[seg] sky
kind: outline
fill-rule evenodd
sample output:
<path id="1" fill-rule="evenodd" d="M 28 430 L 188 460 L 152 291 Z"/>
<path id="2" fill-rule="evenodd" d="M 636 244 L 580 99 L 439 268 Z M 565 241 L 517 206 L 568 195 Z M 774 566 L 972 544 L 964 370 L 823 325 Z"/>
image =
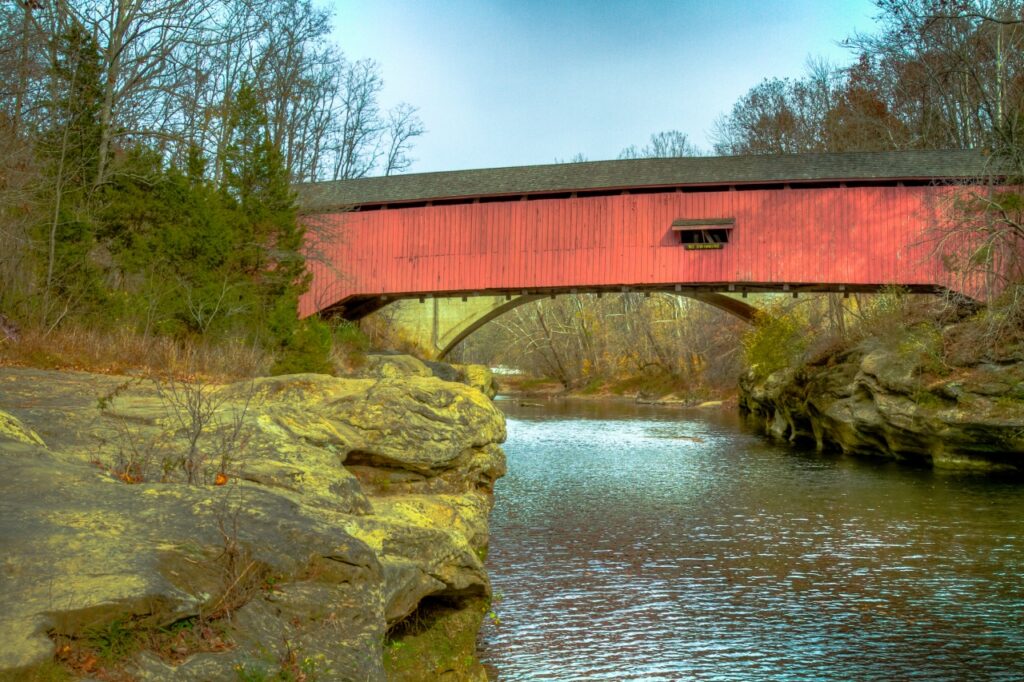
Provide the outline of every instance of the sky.
<path id="1" fill-rule="evenodd" d="M 629 144 L 643 146 L 654 132 L 678 129 L 699 146 L 710 151 L 713 125 L 748 90 L 766 77 L 801 77 L 809 58 L 824 58 L 839 66 L 852 62 L 852 54 L 838 43 L 854 32 L 871 32 L 875 10 L 870 0 L 428 0 L 328 0 L 334 12 L 334 39 L 350 60 L 370 58 L 380 63 L 385 84 L 380 100 L 384 109 L 403 101 L 418 107 L 427 131 L 415 144 L 411 172 L 421 172 L 551 163 L 583 154 L 588 160 L 616 158 Z"/>

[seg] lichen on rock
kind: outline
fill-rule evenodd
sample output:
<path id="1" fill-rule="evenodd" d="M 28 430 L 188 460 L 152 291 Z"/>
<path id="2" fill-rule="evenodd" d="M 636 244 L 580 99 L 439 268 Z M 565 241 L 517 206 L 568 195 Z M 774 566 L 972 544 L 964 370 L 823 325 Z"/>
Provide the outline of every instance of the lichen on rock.
<path id="1" fill-rule="evenodd" d="M 4 440 L 17 442 L 30 445 L 45 446 L 41 438 L 32 430 L 24 426 L 21 421 L 6 412 L 0 411 L 0 441 Z"/>
<path id="2" fill-rule="evenodd" d="M 210 449 L 203 466 L 227 469 L 227 485 L 213 485 L 212 476 L 187 486 L 179 472 L 161 472 L 155 462 L 134 478 L 116 477 L 113 464 L 140 443 L 179 453 L 190 426 L 159 387 L 143 380 L 6 368 L 0 371 L 0 534 L 5 587 L 0 594 L 0 672 L 24 671 L 51 664 L 60 646 L 89 649 L 97 632 L 128 630 L 145 633 L 145 642 L 165 641 L 155 634 L 214 618 L 226 644 L 194 649 L 141 645 L 123 660 L 98 662 L 140 679 L 206 680 L 277 674 L 290 666 L 307 666 L 317 679 L 385 680 L 384 660 L 403 636 L 426 642 L 423 628 L 408 623 L 440 623 L 451 638 L 472 643 L 491 588 L 483 566 L 494 481 L 504 473 L 504 418 L 485 395 L 468 386 L 425 375 L 361 379 L 298 375 L 207 387 L 212 408 L 197 447 Z M 469 678 L 481 679 L 482 669 L 462 645 L 452 666 Z M 423 651 L 422 658 L 440 666 L 439 651 Z M 216 448 L 227 441 L 234 448 L 225 459 Z M 49 449 L 32 429 L 45 430 Z"/>
<path id="3" fill-rule="evenodd" d="M 946 469 L 1024 470 L 1024 362 L 992 362 L 978 356 L 954 365 L 941 360 L 942 336 L 928 325 L 902 329 L 899 336 L 884 343 L 870 337 L 796 367 L 787 367 L 763 377 L 749 371 L 740 380 L 740 406 L 768 435 L 791 442 L 808 442 L 823 450 L 834 450 L 853 455 L 909 461 Z"/>

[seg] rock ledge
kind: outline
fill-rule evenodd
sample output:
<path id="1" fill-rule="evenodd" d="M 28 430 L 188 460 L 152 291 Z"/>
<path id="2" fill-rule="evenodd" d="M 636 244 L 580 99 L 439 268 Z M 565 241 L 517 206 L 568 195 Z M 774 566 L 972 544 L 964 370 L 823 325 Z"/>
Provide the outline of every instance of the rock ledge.
<path id="1" fill-rule="evenodd" d="M 138 379 L 5 368 L 0 371 L 0 543 L 3 547 L 3 589 L 0 593 L 0 675 L 19 675 L 54 665 L 55 655 L 79 675 L 91 677 L 113 669 L 125 679 L 211 680 L 300 672 L 326 680 L 409 679 L 431 673 L 423 661 L 456 679 L 487 679 L 475 656 L 475 636 L 491 594 L 483 564 L 494 481 L 504 473 L 504 418 L 485 395 L 466 385 L 423 375 L 354 380 L 304 374 L 206 388 L 211 414 L 195 449 L 197 485 L 184 484 L 176 464 L 189 443 L 188 389 L 178 386 L 178 394 Z M 408 655 L 434 628 L 460 644 L 446 658 L 429 651 Z M 120 632 L 133 644 L 119 660 L 89 660 Z M 151 454 L 135 468 L 117 467 L 139 451 Z M 209 632 L 193 634 L 193 623 L 203 623 Z"/>

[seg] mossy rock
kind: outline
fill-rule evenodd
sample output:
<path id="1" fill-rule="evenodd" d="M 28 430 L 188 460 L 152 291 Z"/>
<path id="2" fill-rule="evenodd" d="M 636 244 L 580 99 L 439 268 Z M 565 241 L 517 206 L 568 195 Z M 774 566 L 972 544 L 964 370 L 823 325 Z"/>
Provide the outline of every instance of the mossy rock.
<path id="1" fill-rule="evenodd" d="M 354 376 L 362 377 L 383 378 L 418 377 L 426 377 L 433 376 L 431 369 L 420 360 L 410 355 L 402 354 L 378 353 L 370 353 L 365 356 L 365 362 Z"/>
<path id="2" fill-rule="evenodd" d="M 476 657 L 476 636 L 487 609 L 487 601 L 482 598 L 457 602 L 447 602 L 440 600 L 427 601 L 421 609 L 391 632 L 384 646 L 384 664 L 389 682 L 418 682 L 426 679 L 465 682 L 487 682 L 487 673 Z"/>
<path id="3" fill-rule="evenodd" d="M 17 418 L 3 411 L 0 411 L 0 441 L 11 441 L 29 445 L 35 445 L 45 447 L 43 440 L 32 430 L 28 428 Z"/>
<path id="4" fill-rule="evenodd" d="M 385 680 L 381 645 L 387 628 L 437 599 L 464 606 L 488 598 L 490 587 L 483 565 L 493 481 L 504 473 L 504 419 L 487 397 L 468 386 L 420 376 L 377 379 L 347 379 L 311 374 L 267 378 L 208 388 L 217 405 L 211 436 L 239 425 L 245 432 L 227 485 L 125 484 L 106 469 L 126 428 L 137 442 L 182 438 L 180 419 L 149 382 L 93 375 L 0 369 L 0 406 L 5 432 L 0 438 L 0 540 L 6 589 L 0 593 L 0 675 L 61 675 L 52 662 L 55 645 L 49 634 L 80 641 L 87 632 L 130 632 L 133 641 L 147 642 L 154 631 L 216 610 L 225 597 L 225 539 L 233 538 L 256 585 L 231 615 L 230 651 L 195 653 L 183 661 L 162 658 L 149 649 L 127 652 L 112 672 L 149 680 L 237 679 L 240 671 L 278 675 L 293 654 L 322 679 Z M 400 474 L 415 484 L 379 497 L 351 473 L 356 469 Z M 459 622 L 460 651 L 471 657 L 480 613 L 445 615 L 443 622 Z M 462 657 L 457 664 L 430 663 L 456 672 L 456 680 L 479 674 L 479 666 Z M 45 427 L 49 450 L 35 432 Z M 97 396 L 113 396 L 100 411 Z"/>
<path id="5" fill-rule="evenodd" d="M 872 337 L 846 352 L 834 355 L 840 362 L 811 364 L 798 368 L 788 368 L 763 378 L 750 371 L 740 379 L 740 404 L 768 433 L 794 441 L 812 441 L 821 449 L 829 448 L 856 455 L 911 461 L 941 468 L 984 470 L 1024 469 L 1024 402 L 1017 399 L 1023 367 L 980 363 L 949 376 L 953 370 L 937 366 L 940 338 L 933 326 L 920 325 L 899 332 L 896 342 L 886 344 Z"/>
<path id="6" fill-rule="evenodd" d="M 493 374 L 489 368 L 485 366 L 477 364 L 466 364 L 462 365 L 453 365 L 462 375 L 464 383 L 478 390 L 483 393 L 489 398 L 494 398 L 497 393 L 497 385 Z"/>

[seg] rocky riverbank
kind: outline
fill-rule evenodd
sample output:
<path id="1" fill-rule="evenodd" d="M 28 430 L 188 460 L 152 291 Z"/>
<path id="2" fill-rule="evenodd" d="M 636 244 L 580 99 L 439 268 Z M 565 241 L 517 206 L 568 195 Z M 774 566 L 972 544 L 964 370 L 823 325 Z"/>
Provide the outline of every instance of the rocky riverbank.
<path id="1" fill-rule="evenodd" d="M 939 320 L 924 320 L 890 330 L 884 335 L 871 335 L 853 343 L 839 344 L 801 365 L 767 373 L 751 368 L 740 380 L 740 407 L 772 436 L 792 442 L 806 442 L 824 450 L 836 450 L 853 455 L 901 460 L 949 469 L 1024 470 L 1024 350 L 1018 344 L 1005 344 L 997 351 L 979 352 L 977 323 L 970 320 L 945 325 Z"/>
<path id="2" fill-rule="evenodd" d="M 484 568 L 494 481 L 504 473 L 504 419 L 485 394 L 469 386 L 431 376 L 384 371 L 377 378 L 347 379 L 316 375 L 285 376 L 219 386 L 24 369 L 1 369 L 0 374 L 0 543 L 3 547 L 3 587 L 0 591 L 0 679 L 266 680 L 487 679 L 475 656 L 476 632 L 489 606 L 490 586 Z M 481 372 L 461 370 L 482 383 Z"/>

